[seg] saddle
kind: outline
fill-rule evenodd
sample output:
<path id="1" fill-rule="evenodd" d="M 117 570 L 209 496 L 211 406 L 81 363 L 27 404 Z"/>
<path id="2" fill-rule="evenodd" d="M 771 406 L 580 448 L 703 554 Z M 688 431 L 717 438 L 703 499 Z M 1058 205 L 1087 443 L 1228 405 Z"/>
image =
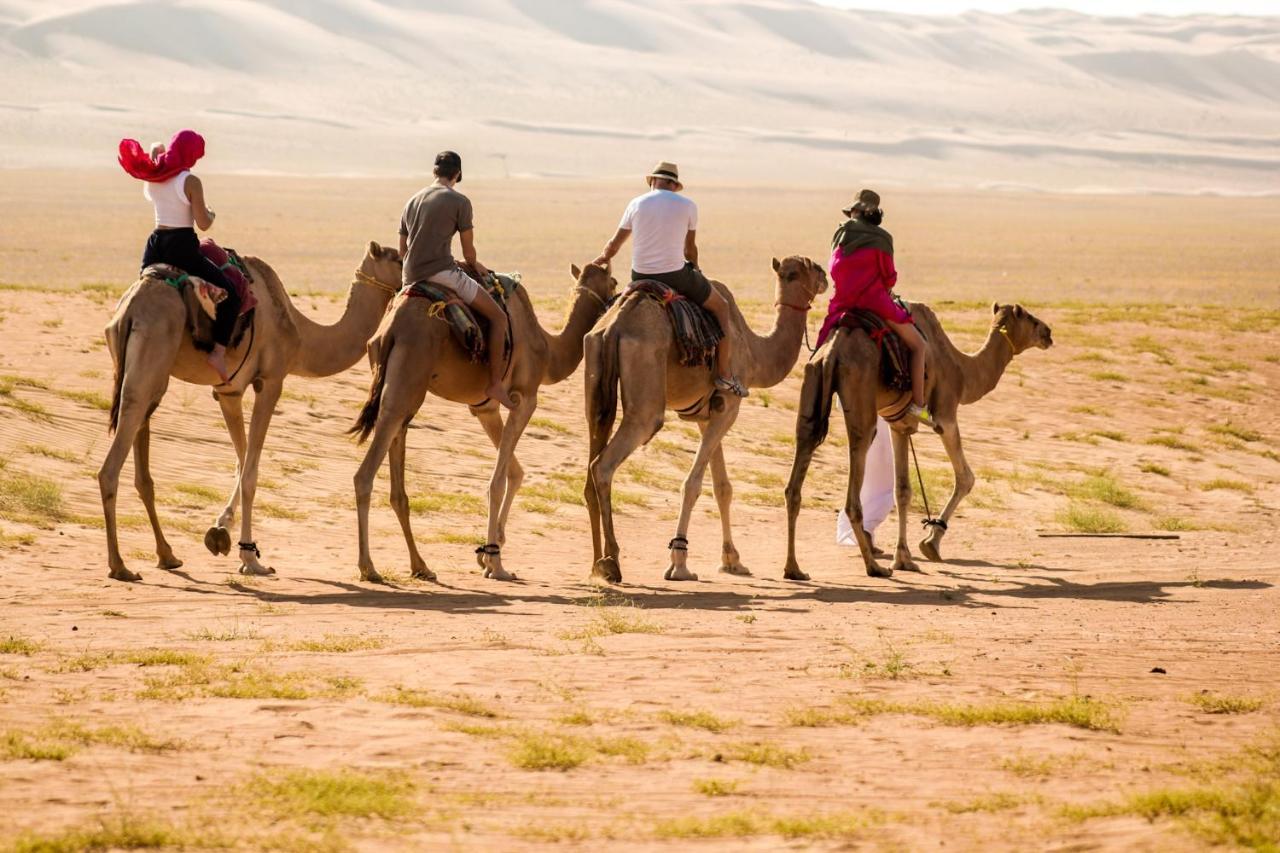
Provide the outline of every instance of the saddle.
<path id="1" fill-rule="evenodd" d="M 724 334 L 713 314 L 657 280 L 639 280 L 631 283 L 623 293 L 623 300 L 634 295 L 652 299 L 662 305 L 671 324 L 677 346 L 679 363 L 686 367 L 704 366 L 709 367 L 714 363 L 718 344 Z"/>
<path id="2" fill-rule="evenodd" d="M 910 352 L 889 325 L 881 317 L 869 310 L 854 308 L 843 313 L 837 321 L 837 327 L 864 330 L 881 351 L 880 368 L 880 380 L 884 388 L 894 391 L 907 391 L 911 390 Z"/>
<path id="3" fill-rule="evenodd" d="M 420 298 L 429 300 L 427 307 L 428 315 L 444 320 L 448 325 L 454 338 L 474 363 L 488 363 L 488 321 L 474 313 L 451 288 L 430 282 L 420 282 L 401 289 L 401 296 L 407 298 Z M 514 296 L 522 281 L 520 273 L 500 274 L 491 272 L 484 278 L 475 275 L 473 270 L 463 266 L 464 270 L 479 282 L 509 317 L 509 302 Z M 513 349 L 513 328 L 509 322 L 503 356 L 509 360 Z"/>
<path id="4" fill-rule="evenodd" d="M 141 277 L 157 279 L 174 288 L 181 294 L 189 292 L 194 300 L 194 306 L 189 304 L 188 324 L 195 346 L 202 351 L 209 351 L 213 348 L 212 323 L 219 304 L 230 296 L 223 288 L 169 264 L 153 264 L 141 270 Z M 253 279 L 248 267 L 234 249 L 224 249 L 206 237 L 199 245 L 202 255 L 221 270 L 239 298 L 240 306 L 230 343 L 231 348 L 237 346 L 252 323 L 252 317 L 257 301 L 251 287 Z"/>

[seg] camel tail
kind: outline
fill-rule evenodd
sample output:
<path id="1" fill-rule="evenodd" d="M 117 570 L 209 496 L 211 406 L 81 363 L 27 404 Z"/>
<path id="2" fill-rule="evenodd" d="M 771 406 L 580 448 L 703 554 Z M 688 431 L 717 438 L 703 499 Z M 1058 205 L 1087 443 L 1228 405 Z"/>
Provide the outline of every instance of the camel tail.
<path id="1" fill-rule="evenodd" d="M 390 334 L 376 339 L 369 342 L 369 354 L 372 376 L 369 396 L 352 426 L 348 429 L 347 434 L 357 436 L 357 443 L 363 443 L 374 429 L 378 418 L 386 376 L 386 368 L 394 342 Z"/>
<path id="2" fill-rule="evenodd" d="M 619 336 L 610 329 L 604 333 L 596 376 L 592 395 L 596 405 L 593 414 L 597 423 L 604 426 L 606 438 L 610 429 L 616 418 L 618 403 L 618 390 L 620 377 L 619 368 Z"/>
<path id="3" fill-rule="evenodd" d="M 823 357 L 805 364 L 796 429 L 797 435 L 797 445 L 807 435 L 815 447 L 822 444 L 827 437 L 834 396 L 838 357 L 834 347 L 829 347 Z"/>
<path id="4" fill-rule="evenodd" d="M 109 350 L 112 356 L 114 368 L 112 396 L 109 414 L 108 434 L 113 434 L 117 429 L 121 405 L 122 389 L 125 373 L 125 362 L 132 323 L 127 313 L 117 328 L 108 327 L 106 336 Z"/>

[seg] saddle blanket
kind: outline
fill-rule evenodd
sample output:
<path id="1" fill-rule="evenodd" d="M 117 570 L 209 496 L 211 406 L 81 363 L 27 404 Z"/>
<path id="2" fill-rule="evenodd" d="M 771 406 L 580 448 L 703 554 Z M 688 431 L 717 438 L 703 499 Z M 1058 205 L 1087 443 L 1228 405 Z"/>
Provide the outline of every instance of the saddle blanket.
<path id="1" fill-rule="evenodd" d="M 445 320 L 458 344 L 467 352 L 473 362 L 487 363 L 489 358 L 487 341 L 488 323 L 483 317 L 478 316 L 457 295 L 452 289 L 442 285 L 423 281 L 401 289 L 401 297 L 421 298 L 429 300 L 428 314 Z M 522 282 L 520 273 L 499 274 L 491 271 L 485 279 L 473 275 L 509 317 L 508 303 Z M 513 347 L 512 330 L 509 322 L 504 355 L 509 358 Z"/>
<path id="2" fill-rule="evenodd" d="M 868 310 L 855 308 L 847 311 L 837 320 L 837 326 L 852 329 L 863 329 L 879 347 L 882 355 L 880 362 L 880 379 L 885 388 L 897 391 L 906 391 L 911 389 L 910 352 L 888 324 L 880 316 Z"/>
<path id="3" fill-rule="evenodd" d="M 240 302 L 239 315 L 243 316 L 256 306 L 257 300 L 250 286 L 252 279 L 247 267 L 234 249 L 224 249 L 209 238 L 203 238 L 200 243 L 201 254 L 218 268 L 235 290 Z"/>
<path id="4" fill-rule="evenodd" d="M 700 306 L 693 303 L 663 283 L 653 280 L 639 280 L 631 283 L 624 292 L 623 299 L 636 295 L 654 299 L 665 308 L 677 344 L 679 361 L 682 366 L 711 366 L 715 360 L 717 345 L 724 335 L 714 315 Z"/>

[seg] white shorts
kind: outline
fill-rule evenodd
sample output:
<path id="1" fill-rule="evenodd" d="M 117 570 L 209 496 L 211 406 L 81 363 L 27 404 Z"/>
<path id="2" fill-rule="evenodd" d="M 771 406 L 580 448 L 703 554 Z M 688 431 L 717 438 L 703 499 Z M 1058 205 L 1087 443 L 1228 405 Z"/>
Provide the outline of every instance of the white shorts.
<path id="1" fill-rule="evenodd" d="M 425 279 L 429 282 L 446 286 L 452 289 L 464 303 L 470 305 L 481 291 L 481 285 L 460 269 L 456 267 L 452 267 Z"/>

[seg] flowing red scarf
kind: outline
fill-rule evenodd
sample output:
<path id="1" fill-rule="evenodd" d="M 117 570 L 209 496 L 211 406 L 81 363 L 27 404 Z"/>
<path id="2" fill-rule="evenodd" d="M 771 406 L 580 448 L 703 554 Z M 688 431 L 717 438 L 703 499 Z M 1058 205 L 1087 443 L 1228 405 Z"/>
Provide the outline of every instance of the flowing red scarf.
<path id="1" fill-rule="evenodd" d="M 174 135 L 165 152 L 154 161 L 136 139 L 124 139 L 120 141 L 118 160 L 123 169 L 134 178 L 150 182 L 163 182 L 192 167 L 205 154 L 205 141 L 201 135 L 192 130 L 184 129 Z"/>

